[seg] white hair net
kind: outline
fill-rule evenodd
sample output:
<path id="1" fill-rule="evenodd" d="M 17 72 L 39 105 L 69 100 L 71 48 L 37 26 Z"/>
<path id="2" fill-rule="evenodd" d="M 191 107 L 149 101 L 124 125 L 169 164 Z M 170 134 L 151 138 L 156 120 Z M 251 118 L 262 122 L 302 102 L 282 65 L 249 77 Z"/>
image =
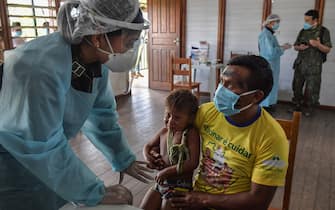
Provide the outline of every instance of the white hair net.
<path id="1" fill-rule="evenodd" d="M 145 20 L 143 23 L 132 23 L 132 22 L 140 12 L 138 0 L 67 0 L 60 8 L 57 19 L 58 27 L 61 34 L 70 44 L 77 44 L 81 42 L 84 36 L 89 35 L 108 33 L 122 29 L 139 30 L 147 29 L 149 26 L 149 22 Z"/>
<path id="2" fill-rule="evenodd" d="M 265 26 L 273 21 L 280 21 L 280 19 L 279 15 L 275 14 L 270 14 L 266 19 L 263 24 L 263 26 Z"/>

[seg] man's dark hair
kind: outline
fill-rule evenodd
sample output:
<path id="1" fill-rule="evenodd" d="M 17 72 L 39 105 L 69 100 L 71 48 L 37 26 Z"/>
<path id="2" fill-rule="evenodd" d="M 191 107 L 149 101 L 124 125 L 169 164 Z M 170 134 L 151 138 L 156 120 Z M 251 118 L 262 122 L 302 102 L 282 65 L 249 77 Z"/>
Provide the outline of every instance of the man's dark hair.
<path id="1" fill-rule="evenodd" d="M 179 111 L 186 112 L 190 115 L 193 116 L 195 116 L 197 112 L 199 104 L 197 97 L 189 90 L 185 89 L 179 89 L 174 91 L 166 98 L 165 105 L 171 109 L 175 109 Z"/>
<path id="2" fill-rule="evenodd" d="M 316 10 L 309 10 L 303 15 L 307 16 L 311 16 L 313 20 L 320 18 L 319 17 L 319 12 Z"/>
<path id="3" fill-rule="evenodd" d="M 250 91 L 255 90 L 259 90 L 263 91 L 264 95 L 264 99 L 268 96 L 272 89 L 273 85 L 273 77 L 271 67 L 269 63 L 262 57 L 254 55 L 242 55 L 244 56 L 239 56 L 232 59 L 228 62 L 228 65 L 234 65 L 243 67 L 249 70 L 250 73 L 248 79 L 247 77 L 246 84 L 249 92 Z"/>

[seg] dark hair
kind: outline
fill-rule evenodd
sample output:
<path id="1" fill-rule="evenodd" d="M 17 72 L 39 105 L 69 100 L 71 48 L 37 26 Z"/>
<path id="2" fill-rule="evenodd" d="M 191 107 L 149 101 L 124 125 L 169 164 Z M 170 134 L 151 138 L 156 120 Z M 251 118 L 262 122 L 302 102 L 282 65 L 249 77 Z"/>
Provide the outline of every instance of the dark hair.
<path id="1" fill-rule="evenodd" d="M 173 109 L 175 109 L 179 111 L 187 111 L 189 115 L 195 116 L 197 112 L 199 104 L 197 97 L 189 90 L 185 89 L 179 89 L 170 93 L 168 97 L 166 98 L 165 105 L 170 108 Z"/>
<path id="2" fill-rule="evenodd" d="M 12 25 L 12 29 L 14 29 L 16 31 L 21 31 L 22 33 L 21 23 L 19 22 L 13 22 Z"/>
<path id="3" fill-rule="evenodd" d="M 110 37 L 115 36 L 119 36 L 123 33 L 125 32 L 128 33 L 136 33 L 140 31 L 128 29 L 121 29 L 119 30 L 107 33 L 107 36 Z M 141 10 L 140 9 L 137 15 L 132 22 L 133 23 L 144 23 L 144 20 L 143 15 Z"/>
<path id="4" fill-rule="evenodd" d="M 13 22 L 12 25 L 14 27 L 21 27 L 21 23 L 19 22 Z"/>
<path id="5" fill-rule="evenodd" d="M 244 56 L 239 56 L 232 59 L 228 62 L 228 65 L 233 65 L 240 66 L 244 67 L 249 70 L 250 73 L 248 78 L 246 82 L 248 90 L 249 91 L 255 90 L 259 90 L 263 91 L 264 95 L 264 99 L 268 96 L 272 89 L 273 85 L 273 77 L 271 67 L 270 65 L 263 57 L 254 55 L 242 55 Z"/>
<path id="6" fill-rule="evenodd" d="M 309 10 L 303 15 L 307 16 L 311 16 L 313 20 L 320 18 L 319 17 L 319 12 L 316 10 L 311 9 L 313 10 Z"/>

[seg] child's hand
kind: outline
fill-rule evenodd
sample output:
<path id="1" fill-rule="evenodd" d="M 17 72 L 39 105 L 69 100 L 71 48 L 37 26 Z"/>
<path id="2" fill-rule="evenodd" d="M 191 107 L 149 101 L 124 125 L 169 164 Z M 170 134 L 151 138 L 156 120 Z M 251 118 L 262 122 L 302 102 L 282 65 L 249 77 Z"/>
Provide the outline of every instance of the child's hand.
<path id="1" fill-rule="evenodd" d="M 162 160 L 161 155 L 157 152 L 155 150 L 151 149 L 152 150 L 147 150 L 144 154 L 145 158 L 148 162 L 147 167 L 152 169 L 161 170 L 165 165 L 164 161 Z"/>
<path id="2" fill-rule="evenodd" d="M 155 159 L 154 161 L 154 165 L 155 165 L 157 170 L 161 170 L 165 168 L 166 166 L 167 168 L 167 166 L 162 158 L 162 156 L 160 154 L 153 150 L 150 151 L 151 157 L 152 155 Z"/>
<path id="3" fill-rule="evenodd" d="M 160 173 L 159 171 L 155 178 L 155 180 L 159 185 L 163 185 L 164 181 L 168 178 L 168 174 L 166 169 L 163 170 L 160 171 Z"/>

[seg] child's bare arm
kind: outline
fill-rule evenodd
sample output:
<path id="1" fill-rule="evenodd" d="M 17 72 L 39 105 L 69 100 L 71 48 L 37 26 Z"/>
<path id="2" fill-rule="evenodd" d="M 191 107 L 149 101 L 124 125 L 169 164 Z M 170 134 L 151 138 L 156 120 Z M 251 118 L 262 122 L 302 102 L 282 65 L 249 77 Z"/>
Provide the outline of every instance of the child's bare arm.
<path id="1" fill-rule="evenodd" d="M 149 167 L 152 166 L 151 168 L 157 168 L 153 166 L 155 166 L 157 162 L 157 160 L 160 156 L 159 152 L 160 142 L 160 136 L 166 132 L 166 128 L 164 126 L 155 136 L 155 137 L 146 144 L 145 145 L 143 149 L 143 154 L 145 159 L 150 163 Z"/>
<path id="2" fill-rule="evenodd" d="M 200 137 L 196 129 L 192 128 L 189 132 L 187 142 L 187 146 L 189 150 L 189 155 L 190 155 L 188 160 L 184 161 L 182 168 L 182 174 L 186 174 L 191 173 L 197 168 L 199 162 L 200 148 Z M 161 181 L 170 177 L 181 175 L 177 173 L 177 167 L 178 166 L 175 165 L 168 167 L 159 172 L 159 173 L 156 178 L 160 181 Z"/>

